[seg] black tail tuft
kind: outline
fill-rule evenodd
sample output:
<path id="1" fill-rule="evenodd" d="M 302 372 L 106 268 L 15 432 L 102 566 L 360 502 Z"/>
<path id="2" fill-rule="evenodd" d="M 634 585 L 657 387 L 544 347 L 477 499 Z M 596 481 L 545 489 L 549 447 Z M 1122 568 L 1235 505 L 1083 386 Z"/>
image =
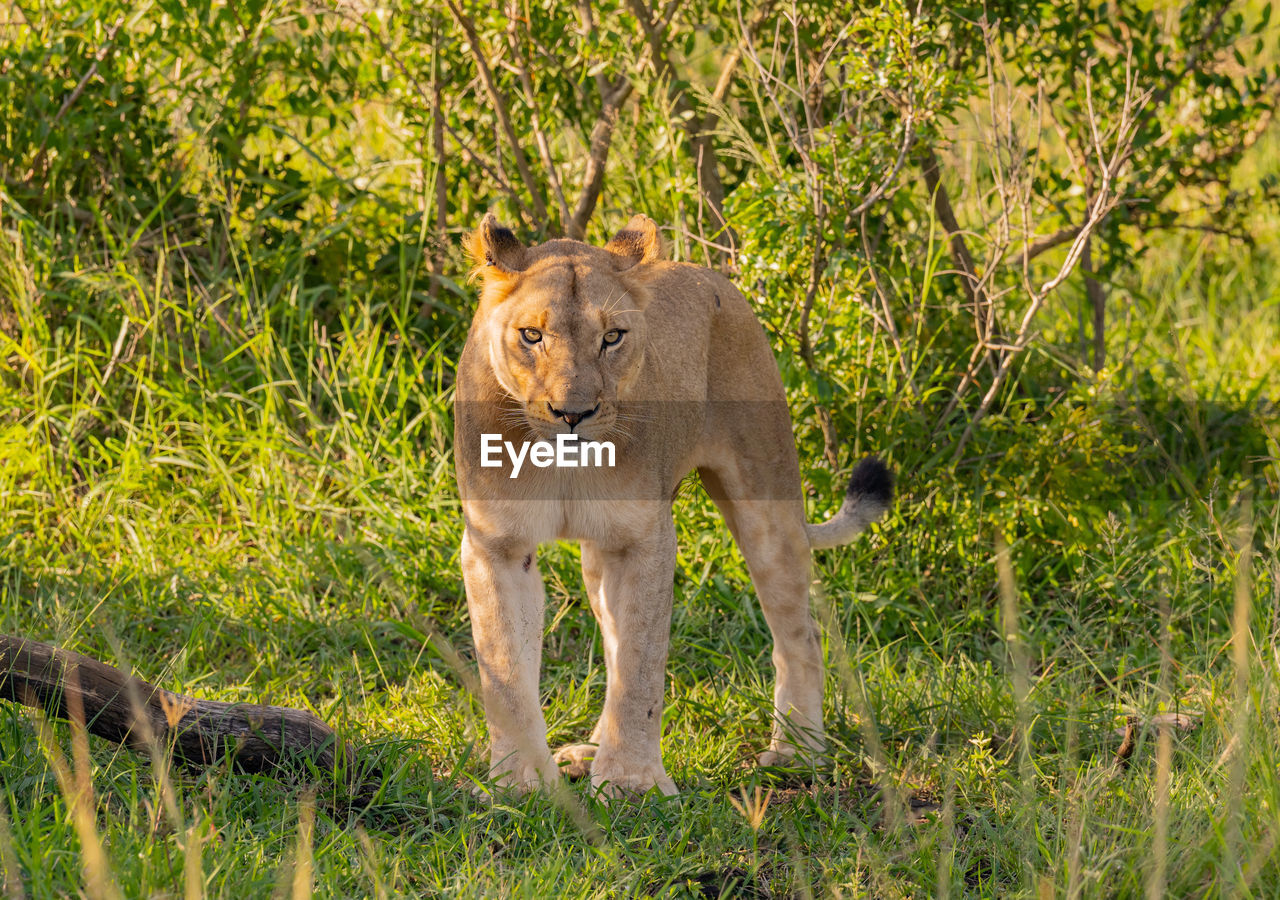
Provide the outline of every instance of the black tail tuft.
<path id="1" fill-rule="evenodd" d="M 894 486 L 894 477 L 890 469 L 876 457 L 868 456 L 861 460 L 854 469 L 845 497 L 868 501 L 887 509 L 892 501 Z"/>

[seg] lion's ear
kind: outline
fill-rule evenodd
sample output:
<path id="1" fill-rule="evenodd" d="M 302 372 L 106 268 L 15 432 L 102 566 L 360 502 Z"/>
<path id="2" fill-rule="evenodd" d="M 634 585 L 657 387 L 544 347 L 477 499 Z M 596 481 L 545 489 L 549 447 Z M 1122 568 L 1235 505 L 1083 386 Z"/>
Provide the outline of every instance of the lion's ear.
<path id="1" fill-rule="evenodd" d="M 627 269 L 639 264 L 652 262 L 664 258 L 663 242 L 655 222 L 645 215 L 637 214 L 623 227 L 604 248 L 615 256 L 614 264 L 616 269 L 621 270 Z"/>
<path id="2" fill-rule="evenodd" d="M 526 249 L 511 230 L 499 223 L 492 213 L 487 213 L 478 228 L 464 239 L 464 245 L 470 254 L 475 265 L 473 273 L 487 278 L 492 274 L 507 276 L 513 275 L 521 271 L 527 266 Z"/>

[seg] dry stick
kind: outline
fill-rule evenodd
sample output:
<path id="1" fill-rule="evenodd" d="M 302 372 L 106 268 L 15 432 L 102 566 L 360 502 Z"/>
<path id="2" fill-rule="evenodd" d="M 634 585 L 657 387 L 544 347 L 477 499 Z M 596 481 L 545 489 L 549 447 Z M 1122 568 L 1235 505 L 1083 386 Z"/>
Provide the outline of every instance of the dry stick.
<path id="1" fill-rule="evenodd" d="M 0 634 L 0 698 L 40 708 L 53 718 L 70 719 L 77 707 L 83 708 L 88 732 L 147 753 L 149 749 L 128 694 L 134 690 L 141 699 L 146 726 L 157 739 L 172 745 L 174 754 L 189 765 L 212 766 L 230 756 L 241 769 L 251 772 L 272 772 L 295 755 L 312 759 L 319 771 L 332 772 L 339 760 L 347 764 L 347 772 L 354 772 L 352 752 L 330 727 L 309 712 L 284 707 L 200 700 L 158 688 L 90 657 L 19 637 Z"/>
<path id="2" fill-rule="evenodd" d="M 725 56 L 706 111 L 699 124 L 693 116 L 687 120 L 691 143 L 690 148 L 695 160 L 700 188 L 700 198 L 705 200 L 713 215 L 713 239 L 723 237 L 729 248 L 727 252 L 728 262 L 733 262 L 739 242 L 736 234 L 724 216 L 724 187 L 718 171 L 718 158 L 713 140 L 715 127 L 719 117 L 718 109 L 724 102 L 732 86 L 734 77 L 744 55 L 744 44 L 752 40 L 773 9 L 776 0 L 767 0 L 756 9 L 748 23 L 743 24 L 740 18 L 741 39 Z"/>
<path id="3" fill-rule="evenodd" d="M 1159 89 L 1146 92 L 1133 109 L 1131 58 L 1126 61 L 1126 86 L 1125 107 L 1122 119 L 1131 114 L 1135 117 L 1128 125 L 1130 142 L 1159 106 L 1186 77 L 1196 71 L 1210 39 L 1221 27 L 1229 4 L 1225 4 L 1202 31 L 1200 40 L 1187 54 L 1182 70 Z M 1024 284 L 1030 285 L 1029 265 L 1032 259 L 1064 243 L 1071 243 L 1073 251 L 1098 223 L 1090 220 L 1091 208 L 1083 223 L 1065 228 L 1028 244 L 1024 249 L 1021 260 Z M 997 370 L 995 381 L 983 399 L 979 409 L 963 434 L 954 458 L 958 459 L 978 420 L 985 414 L 1008 373 L 1008 364 L 1026 348 L 1021 340 L 1009 348 L 1001 368 Z M 975 349 L 968 368 L 940 421 L 944 421 L 956 407 L 963 395 L 974 382 L 973 365 L 984 348 L 980 344 Z M 1090 120 L 1096 150 L 1102 159 L 1096 119 L 1092 106 L 1091 79 L 1085 78 Z M 1031 312 L 1037 311 L 1045 299 L 1029 288 L 1032 299 Z M 1059 271 L 1060 278 L 1054 280 L 1053 288 L 1069 273 L 1071 267 L 1064 265 Z M 1134 151 L 1131 145 L 1125 152 L 1124 160 Z M 1119 198 L 1114 198 L 1106 211 L 1115 206 Z M 1120 133 L 1126 131 L 1123 120 Z"/>
<path id="4" fill-rule="evenodd" d="M 798 83 L 795 88 L 785 85 L 764 65 L 754 47 L 754 35 L 764 17 L 757 18 L 750 27 L 738 17 L 742 35 L 741 52 L 750 59 L 762 76 L 761 85 L 777 110 L 789 140 L 801 159 L 815 219 L 814 238 L 808 282 L 801 306 L 798 328 L 799 353 L 807 369 L 816 374 L 817 368 L 813 353 L 810 322 L 826 262 L 823 246 L 823 235 L 827 213 L 823 187 L 823 173 L 812 157 L 813 142 L 818 126 L 817 117 L 822 98 L 820 91 L 815 101 L 813 84 L 806 84 L 804 68 L 799 57 L 799 19 L 795 16 L 787 16 L 791 25 L 796 49 L 795 69 Z M 820 403 L 815 408 L 824 439 L 824 457 L 834 469 L 839 465 L 839 437 L 831 412 Z M 785 87 L 795 95 L 805 116 L 805 128 L 790 118 L 773 89 L 775 84 Z M 851 213 L 861 214 L 883 195 L 895 177 L 911 138 L 909 125 L 899 161 L 880 187 Z M 821 86 L 821 66 L 817 66 L 817 84 Z"/>
<path id="5" fill-rule="evenodd" d="M 1065 227 L 1050 235 L 1038 238 L 1030 243 L 1024 250 L 1021 259 L 1023 266 L 1044 253 L 1064 244 L 1074 240 L 1081 230 L 1081 225 Z"/>
<path id="6" fill-rule="evenodd" d="M 204 837 L 202 823 L 195 822 L 185 830 L 183 841 L 184 861 L 184 900 L 201 900 L 205 896 L 202 848 Z"/>
<path id="7" fill-rule="evenodd" d="M 1031 786 L 1033 771 L 1030 750 L 1030 734 L 1031 720 L 1028 703 L 1030 688 L 1029 662 L 1025 638 L 1021 633 L 1018 591 L 1012 568 L 1009 547 L 1002 534 L 996 534 L 996 559 L 1001 607 L 1001 638 L 1005 645 L 1011 669 L 1010 674 L 1015 706 L 1020 797 L 1020 810 L 1025 811 L 1032 809 Z M 1021 849 L 1028 876 L 1032 870 L 1030 854 L 1025 844 Z"/>
<path id="8" fill-rule="evenodd" d="M 43 168 L 45 160 L 48 141 L 58 123 L 69 109 L 80 97 L 91 79 L 97 72 L 99 66 L 113 50 L 116 35 L 126 20 L 126 14 L 121 14 L 107 30 L 105 41 L 95 54 L 92 64 L 78 82 L 55 114 L 33 157 L 32 166 L 27 175 L 28 179 L 35 177 L 36 173 Z"/>
<path id="9" fill-rule="evenodd" d="M 1181 72 L 1170 82 L 1152 94 L 1146 107 L 1152 111 L 1141 117 L 1148 118 L 1169 95 L 1177 84 L 1195 71 L 1204 52 L 1206 43 L 1220 28 L 1226 11 L 1230 4 L 1224 4 L 1202 33 L 1201 39 L 1188 55 Z M 1024 265 L 1042 254 L 1074 240 L 1083 226 L 1070 224 L 1049 235 L 1038 238 L 1026 247 L 1022 258 Z M 1266 106 L 1253 130 L 1243 135 L 1238 142 L 1222 154 L 1229 155 L 1249 148 L 1264 133 L 1275 112 L 1275 107 Z M 1269 93 L 1280 93 L 1280 87 L 1274 87 Z M 1209 160 L 1211 164 L 1217 160 L 1217 155 Z"/>
<path id="10" fill-rule="evenodd" d="M 899 367 L 902 371 L 904 381 L 911 390 L 917 401 L 921 400 L 921 392 L 913 377 L 906 353 L 892 309 L 889 293 L 881 279 L 874 261 L 874 255 L 868 235 L 867 210 L 860 214 L 859 233 L 873 286 L 882 307 L 883 323 L 893 343 Z"/>
<path id="11" fill-rule="evenodd" d="M 588 142 L 588 158 L 583 177 L 583 186 L 572 214 L 566 225 L 566 233 L 572 239 L 585 240 L 587 226 L 602 191 L 613 134 L 621 108 L 628 100 L 633 90 L 632 82 L 624 75 L 610 82 L 602 72 L 597 72 L 594 77 L 601 102 L 601 111 L 592 129 Z M 595 28 L 589 0 L 580 0 L 579 7 L 584 39 L 591 35 Z"/>
<path id="12" fill-rule="evenodd" d="M 937 218 L 947 235 L 952 258 L 961 275 L 961 285 L 972 308 L 979 346 L 983 345 L 991 336 L 986 326 L 989 319 L 988 311 L 992 302 L 984 287 L 984 279 L 977 274 L 977 268 L 953 209 L 948 193 L 940 178 L 940 163 L 932 147 L 922 144 L 920 153 L 921 169 Z"/>
<path id="13" fill-rule="evenodd" d="M 1252 574 L 1253 524 L 1251 498 L 1246 494 L 1242 508 L 1242 522 L 1237 540 L 1238 563 L 1235 581 L 1232 644 L 1232 657 L 1235 681 L 1232 740 L 1236 746 L 1229 763 L 1225 810 L 1224 842 L 1232 870 L 1243 875 L 1240 866 L 1241 801 L 1243 797 L 1249 752 L 1251 660 L 1255 653 L 1251 627 L 1252 605 Z"/>
<path id="14" fill-rule="evenodd" d="M 589 154 L 584 175 L 584 184 L 576 205 L 568 224 L 567 233 L 569 237 L 580 240 L 585 239 L 585 230 L 602 191 L 613 134 L 620 110 L 629 98 L 633 90 L 632 81 L 621 75 L 601 96 L 602 108 L 589 138 Z"/>
<path id="15" fill-rule="evenodd" d="M 996 304 L 998 296 L 991 293 L 991 284 L 1012 242 L 1011 204 L 1016 197 L 1023 202 L 1019 204 L 1023 209 L 1031 192 L 1032 177 L 1027 174 L 1028 153 L 1022 142 L 1015 120 L 1015 89 L 1004 62 L 1000 60 L 1000 79 L 996 77 L 997 58 L 994 29 L 989 23 L 984 23 L 983 33 L 988 71 L 988 96 L 994 141 L 993 152 L 995 185 L 1000 197 L 999 228 L 985 260 L 981 283 L 975 293 L 986 301 L 975 310 L 981 317 L 974 323 L 979 342 L 990 341 L 1000 332 Z M 1039 147 L 1040 131 L 1040 103 L 1041 95 L 1032 110 L 1036 123 L 1035 146 Z M 997 82 L 1004 86 L 1003 117 L 997 97 Z M 1007 166 L 1000 145 L 1005 144 L 1008 161 Z M 994 362 L 994 357 L 988 356 L 988 362 Z"/>
<path id="16" fill-rule="evenodd" d="M 517 191 L 496 167 L 475 149 L 453 128 L 442 118 L 442 127 L 461 150 L 476 165 L 507 195 L 523 217 L 533 219 L 535 215 Z M 361 17 L 350 13 L 341 8 L 312 9 L 315 13 L 335 13 L 342 18 L 363 28 L 378 44 L 382 51 L 425 103 L 431 105 L 433 97 L 411 72 L 389 42 Z M 545 222 L 545 217 L 539 221 Z"/>
<path id="17" fill-rule="evenodd" d="M 740 41 L 726 56 L 722 63 L 720 72 L 710 98 L 707 111 L 703 117 L 692 147 L 697 169 L 701 197 L 705 198 L 713 216 L 714 238 L 723 235 L 729 247 L 729 258 L 733 259 L 738 243 L 738 237 L 725 218 L 723 209 L 724 199 L 724 187 L 718 171 L 718 159 L 713 142 L 713 133 L 719 118 L 717 107 L 724 103 L 732 84 L 733 78 L 743 56 L 742 45 Z M 757 11 L 754 28 L 763 20 L 772 4 L 767 2 Z"/>
<path id="18" fill-rule="evenodd" d="M 1070 773 L 1063 771 L 1063 777 L 1068 780 L 1066 822 L 1068 845 L 1066 864 L 1067 871 L 1066 900 L 1077 900 L 1082 889 L 1081 870 L 1085 809 L 1081 775 L 1075 768 L 1079 764 L 1076 718 L 1079 709 L 1073 701 L 1069 714 L 1066 737 L 1068 765 L 1074 769 Z"/>
<path id="19" fill-rule="evenodd" d="M 441 87 L 439 54 L 440 49 L 438 19 L 433 31 L 433 44 L 431 78 L 432 146 L 436 167 L 435 182 L 435 206 L 436 245 L 432 254 L 432 278 L 428 288 L 428 299 L 433 300 L 438 299 L 447 263 L 447 232 L 448 198 L 445 159 L 443 96 Z"/>
<path id="20" fill-rule="evenodd" d="M 499 89 L 487 60 L 474 22 L 462 12 L 455 0 L 446 0 L 446 4 L 455 20 L 465 32 L 480 76 L 492 104 L 502 132 L 512 152 L 518 171 L 534 205 L 537 226 L 544 226 L 548 220 L 548 212 L 539 187 L 533 175 L 526 155 L 512 124 L 507 100 Z"/>
<path id="21" fill-rule="evenodd" d="M 495 182 L 512 200 L 521 213 L 539 226 L 546 221 L 545 215 L 538 219 L 536 211 L 531 209 L 508 180 L 491 162 L 487 160 L 476 150 L 447 121 L 442 124 L 444 129 L 459 148 Z"/>
<path id="22" fill-rule="evenodd" d="M 291 894 L 292 900 L 305 900 L 312 896 L 314 884 L 313 870 L 314 866 L 314 853 L 313 849 L 315 818 L 315 794 L 308 790 L 299 801 L 299 830 L 292 877 Z"/>
<path id="23" fill-rule="evenodd" d="M 827 212 L 824 193 L 824 179 L 817 166 L 807 171 L 806 183 L 810 192 L 814 208 L 815 222 L 809 279 L 801 309 L 798 330 L 801 357 L 808 369 L 816 375 L 817 367 L 814 359 L 810 326 L 811 317 L 826 262 L 824 247 L 824 235 Z M 814 149 L 813 136 L 819 128 L 818 118 L 822 101 L 822 84 L 820 71 L 817 81 L 806 85 L 800 58 L 798 24 L 798 17 L 791 19 L 796 49 L 795 66 L 806 124 L 805 134 L 809 143 L 808 152 Z M 815 409 L 824 440 L 824 457 L 833 470 L 839 467 L 839 435 L 830 411 L 824 404 L 816 403 Z M 804 155 L 812 162 L 811 152 Z"/>
<path id="24" fill-rule="evenodd" d="M 1104 285 L 1096 278 L 1092 250 L 1092 240 L 1086 242 L 1081 264 L 1085 278 L 1086 294 L 1092 311 L 1093 367 L 1095 371 L 1100 371 L 1105 363 L 1106 353 L 1105 327 L 1107 294 Z"/>
<path id="25" fill-rule="evenodd" d="M 699 219 L 703 203 L 712 210 L 714 231 L 707 245 L 723 240 L 729 248 L 726 261 L 733 264 L 739 240 L 724 216 L 724 188 L 719 172 L 713 132 L 718 115 L 714 107 L 723 102 L 729 91 L 747 45 L 773 10 L 776 0 L 767 0 L 755 10 L 749 23 L 740 23 L 743 40 L 726 55 L 712 93 L 712 106 L 701 116 L 697 115 L 692 101 L 686 92 L 677 92 L 672 99 L 675 118 L 684 120 L 688 151 L 694 163 L 699 187 Z M 670 0 L 662 14 L 655 17 L 645 0 L 627 0 L 641 27 L 657 74 L 671 85 L 675 85 L 677 73 L 665 46 L 666 32 L 682 0 Z"/>
<path id="26" fill-rule="evenodd" d="M 520 42 L 517 34 L 519 23 L 523 23 L 528 41 L 532 43 L 527 17 L 521 17 L 517 4 L 519 0 L 512 0 L 508 10 L 508 21 L 507 40 L 513 56 L 515 68 L 523 89 L 525 101 L 528 107 L 536 144 L 547 172 L 547 176 L 558 204 L 561 220 L 567 233 L 571 218 L 558 170 L 551 152 L 549 141 L 542 126 L 538 109 L 537 96 L 525 57 L 520 50 Z"/>
<path id="27" fill-rule="evenodd" d="M 993 243 L 984 272 L 977 284 L 971 284 L 976 338 L 961 380 L 937 422 L 938 428 L 947 422 L 971 386 L 977 382 L 979 366 L 982 361 L 993 364 L 993 353 L 1003 349 L 993 344 L 992 335 L 999 331 L 996 315 L 996 302 L 1004 292 L 991 293 L 991 284 L 998 267 L 1002 263 L 1010 242 L 1011 226 L 1009 208 L 1015 197 L 1021 214 L 1023 234 L 1030 234 L 1029 209 L 1030 186 L 1027 181 L 1019 191 L 1010 189 L 1000 151 L 1000 115 L 995 91 L 997 54 L 993 29 L 984 22 L 983 33 L 988 71 L 988 101 L 994 138 L 993 154 L 996 185 L 1001 201 L 999 238 Z M 1008 126 L 1009 145 L 1013 147 L 1016 136 L 1012 106 L 1014 92 L 1006 71 L 1003 76 L 1008 98 L 1004 119 Z M 1034 108 L 1037 113 L 1043 104 L 1043 79 L 1038 83 L 1038 95 Z M 1037 121 L 1035 147 L 1040 147 L 1039 114 L 1032 116 Z M 1023 257 L 1024 282 L 1029 278 L 1027 271 L 1028 259 Z M 946 203 L 943 212 L 950 208 L 949 198 L 944 196 Z M 957 233 L 961 246 L 965 247 L 962 234 Z M 939 189 L 945 190 L 939 178 Z"/>
<path id="28" fill-rule="evenodd" d="M 25 896 L 22 883 L 22 871 L 14 849 L 12 832 L 7 813 L 0 807 L 0 883 L 8 900 L 21 900 Z"/>
<path id="29" fill-rule="evenodd" d="M 1028 283 L 1025 287 L 1033 299 L 1022 319 L 1015 339 L 1009 347 L 988 389 L 958 442 L 953 458 L 958 460 L 977 425 L 990 408 L 1017 360 L 1030 342 L 1035 319 L 1047 298 L 1073 271 L 1083 252 L 1086 241 L 1119 200 L 1112 192 L 1113 182 L 1134 152 L 1133 142 L 1141 122 L 1137 115 L 1151 99 L 1151 91 L 1138 95 L 1130 71 L 1126 76 L 1126 95 L 1120 123 L 1116 131 L 1114 148 L 1109 158 L 1103 149 L 1101 136 L 1096 129 L 1097 116 L 1093 106 L 1091 79 L 1086 79 L 1086 100 L 1089 115 L 1094 127 L 1094 149 L 1101 167 L 1101 180 L 1096 194 L 1090 201 L 1086 219 L 1071 245 L 1057 273 L 1037 290 Z"/>
<path id="30" fill-rule="evenodd" d="M 904 128 L 904 136 L 894 164 L 886 177 L 866 195 L 861 203 L 846 215 L 860 217 L 860 230 L 869 271 L 884 310 L 884 321 L 895 346 L 904 377 L 915 395 L 919 398 L 919 390 L 912 379 L 889 303 L 876 274 L 866 235 L 866 212 L 875 203 L 884 197 L 894 182 L 914 141 L 913 111 L 909 110 Z M 802 355 L 812 369 L 812 351 L 809 345 L 809 318 L 816 286 L 816 276 L 820 274 L 820 264 L 818 245 L 824 228 L 819 218 L 810 287 L 807 291 L 800 322 Z M 823 430 L 829 458 L 833 466 L 837 465 L 832 449 L 834 431 L 829 435 L 827 425 L 831 423 L 830 413 L 820 407 L 820 423 L 825 418 Z"/>
<path id="31" fill-rule="evenodd" d="M 1147 882 L 1147 896 L 1152 900 L 1159 900 L 1166 895 L 1168 840 L 1168 826 L 1170 802 L 1170 781 L 1172 756 L 1173 724 L 1159 729 L 1157 735 L 1157 760 L 1154 807 L 1153 811 L 1154 831 L 1152 853 L 1152 865 Z M 1167 593 L 1162 589 L 1160 595 L 1161 618 L 1159 696 L 1167 703 L 1171 695 L 1170 682 L 1172 663 L 1169 643 L 1171 613 Z"/>
<path id="32" fill-rule="evenodd" d="M 826 207 L 822 195 L 822 186 L 820 180 L 814 189 L 815 211 L 815 225 L 809 277 L 802 304 L 798 330 L 800 356 L 811 371 L 815 369 L 809 322 L 825 264 L 825 255 L 823 249 L 823 233 L 825 225 Z"/>

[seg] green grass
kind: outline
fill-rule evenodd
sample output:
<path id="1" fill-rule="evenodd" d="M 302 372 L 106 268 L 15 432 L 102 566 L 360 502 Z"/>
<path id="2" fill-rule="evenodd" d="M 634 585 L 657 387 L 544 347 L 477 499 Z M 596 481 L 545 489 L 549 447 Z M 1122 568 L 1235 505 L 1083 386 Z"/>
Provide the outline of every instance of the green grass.
<path id="1" fill-rule="evenodd" d="M 675 504 L 679 546 L 663 752 L 680 797 L 606 803 L 576 784 L 565 803 L 540 795 L 484 800 L 487 731 L 469 683 L 474 664 L 458 560 L 461 520 L 451 462 L 453 373 L 473 300 L 455 247 L 452 279 L 431 297 L 424 265 L 430 236 L 409 183 L 418 135 L 401 107 L 348 98 L 377 128 L 354 116 L 249 142 L 276 167 L 249 185 L 218 168 L 212 134 L 175 131 L 183 156 L 176 188 L 141 168 L 100 198 L 92 186 L 125 163 L 63 155 L 50 171 L 68 180 L 0 200 L 0 629 L 97 656 L 183 694 L 307 708 L 340 730 L 379 777 L 372 793 L 355 794 L 317 773 L 252 777 L 223 766 L 195 772 L 90 738 L 85 772 L 75 729 L 11 705 L 0 706 L 0 865 L 11 896 L 97 895 L 114 882 L 123 896 L 1031 896 L 1280 896 L 1280 423 L 1273 403 L 1280 364 L 1280 248 L 1274 208 L 1257 210 L 1252 248 L 1203 235 L 1157 236 L 1144 257 L 1114 276 L 1106 371 L 1076 367 L 1078 283 L 1045 307 L 1042 336 L 957 461 L 966 410 L 938 421 L 969 349 L 968 321 L 935 222 L 905 224 L 894 272 L 910 359 L 900 359 L 846 284 L 823 287 L 820 379 L 802 370 L 789 329 L 796 296 L 756 297 L 790 391 L 813 519 L 830 513 L 853 459 L 875 450 L 898 471 L 900 495 L 891 515 L 850 547 L 816 555 L 814 591 L 828 659 L 827 711 L 834 767 L 817 782 L 753 766 L 769 737 L 770 641 L 742 561 L 708 499 L 695 487 Z M 553 745 L 584 739 L 600 711 L 605 676 L 600 636 L 582 592 L 575 546 L 547 547 L 544 705 Z M 693 190 L 675 147 L 648 140 L 648 105 L 618 128 L 653 157 L 611 180 L 620 198 L 668 198 Z M 175 87 L 121 51 L 114 77 L 146 79 L 165 102 L 222 95 L 216 66 Z M 1168 742 L 1145 728 L 1126 767 L 1114 763 L 1126 717 L 1189 710 L 1200 724 Z M 848 443 L 838 472 L 822 461 L 819 399 Z M 1274 173 L 1280 154 L 1273 132 L 1244 161 L 1251 173 Z M 73 147 L 102 123 L 77 107 L 58 144 Z M 64 760 L 93 787 L 88 808 L 57 776 Z M 921 401 L 904 404 L 886 373 L 907 370 Z M 602 207 L 592 227 L 602 233 L 619 211 Z"/>
<path id="2" fill-rule="evenodd" d="M 133 666 L 161 686 L 213 699 L 267 702 L 311 709 L 339 728 L 383 774 L 372 801 L 315 778 L 169 770 L 177 805 L 167 812 L 151 760 L 92 738 L 93 808 L 110 875 L 126 895 L 252 896 L 295 892 L 294 871 L 320 895 L 710 896 L 1137 895 L 1160 865 L 1171 895 L 1271 895 L 1280 881 L 1276 623 L 1279 528 L 1275 460 L 1220 447 L 1221 428 L 1257 426 L 1274 456 L 1275 420 L 1242 418 L 1238 398 L 1257 385 L 1259 341 L 1237 343 L 1214 298 L 1263 275 L 1262 251 L 1233 270 L 1217 262 L 1174 284 L 1157 266 L 1143 276 L 1170 308 L 1187 360 L 1158 376 L 1185 396 L 1163 422 L 1124 417 L 1103 401 L 1036 426 L 996 417 L 964 461 L 952 465 L 928 447 L 918 411 L 885 407 L 885 450 L 900 471 L 901 497 L 892 516 L 853 546 L 817 558 L 829 658 L 828 710 L 835 769 L 815 785 L 753 768 L 751 755 L 768 742 L 768 635 L 739 557 L 705 497 L 693 490 L 677 503 L 680 552 L 663 751 L 680 797 L 607 804 L 573 787 L 590 828 L 543 795 L 488 803 L 472 791 L 486 776 L 481 708 L 431 636 L 470 655 L 457 555 L 460 519 L 450 467 L 450 376 L 462 322 L 431 334 L 407 313 L 410 297 L 346 297 L 332 326 L 307 305 L 302 282 L 273 284 L 274 306 L 250 271 L 200 272 L 169 266 L 228 298 L 215 308 L 153 281 L 138 259 L 54 271 L 34 222 L 7 220 L 8 271 L 42 287 L 7 327 L 0 499 L 0 628 Z M 12 887 L 34 897 L 79 891 L 85 857 L 53 760 L 74 744 L 65 724 L 42 751 L 32 714 L 11 706 L 0 711 L 0 844 Z M 552 742 L 581 739 L 599 711 L 604 677 L 598 633 L 581 592 L 574 546 L 547 550 L 548 621 L 543 682 Z M 1124 715 L 1193 709 L 1203 724 L 1176 740 L 1162 775 L 1153 732 L 1144 732 L 1127 770 L 1112 767 Z M 999 533 L 1011 539 L 1018 627 L 1002 627 L 995 561 Z M 1277 292 L 1233 301 L 1231 316 L 1276 334 Z M 1231 656 L 1237 589 L 1248 599 L 1243 668 Z M 1163 455 L 1113 448 L 1146 427 L 1163 437 Z M 1101 473 L 1037 468 L 1045 457 L 1084 467 L 1096 450 Z M 1099 494 L 1063 492 L 1063 479 L 1097 477 Z M 1250 527 L 1254 552 L 1243 560 L 1235 548 Z M 835 499 L 815 494 L 815 517 Z"/>

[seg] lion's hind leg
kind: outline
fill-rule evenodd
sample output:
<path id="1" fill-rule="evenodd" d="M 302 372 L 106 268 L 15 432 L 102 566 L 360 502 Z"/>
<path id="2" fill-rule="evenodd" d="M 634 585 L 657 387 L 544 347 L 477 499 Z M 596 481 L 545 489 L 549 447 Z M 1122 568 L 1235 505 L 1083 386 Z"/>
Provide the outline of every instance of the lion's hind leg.
<path id="1" fill-rule="evenodd" d="M 824 674 L 818 630 L 809 604 L 810 554 L 797 471 L 794 498 L 789 491 L 761 491 L 761 484 L 778 482 L 777 462 L 748 459 L 726 460 L 713 468 L 699 468 L 701 480 L 724 517 L 745 560 L 774 642 L 772 658 L 776 673 L 773 728 L 769 748 L 758 759 L 765 765 L 782 763 L 798 755 L 818 756 L 825 747 L 822 716 Z"/>

